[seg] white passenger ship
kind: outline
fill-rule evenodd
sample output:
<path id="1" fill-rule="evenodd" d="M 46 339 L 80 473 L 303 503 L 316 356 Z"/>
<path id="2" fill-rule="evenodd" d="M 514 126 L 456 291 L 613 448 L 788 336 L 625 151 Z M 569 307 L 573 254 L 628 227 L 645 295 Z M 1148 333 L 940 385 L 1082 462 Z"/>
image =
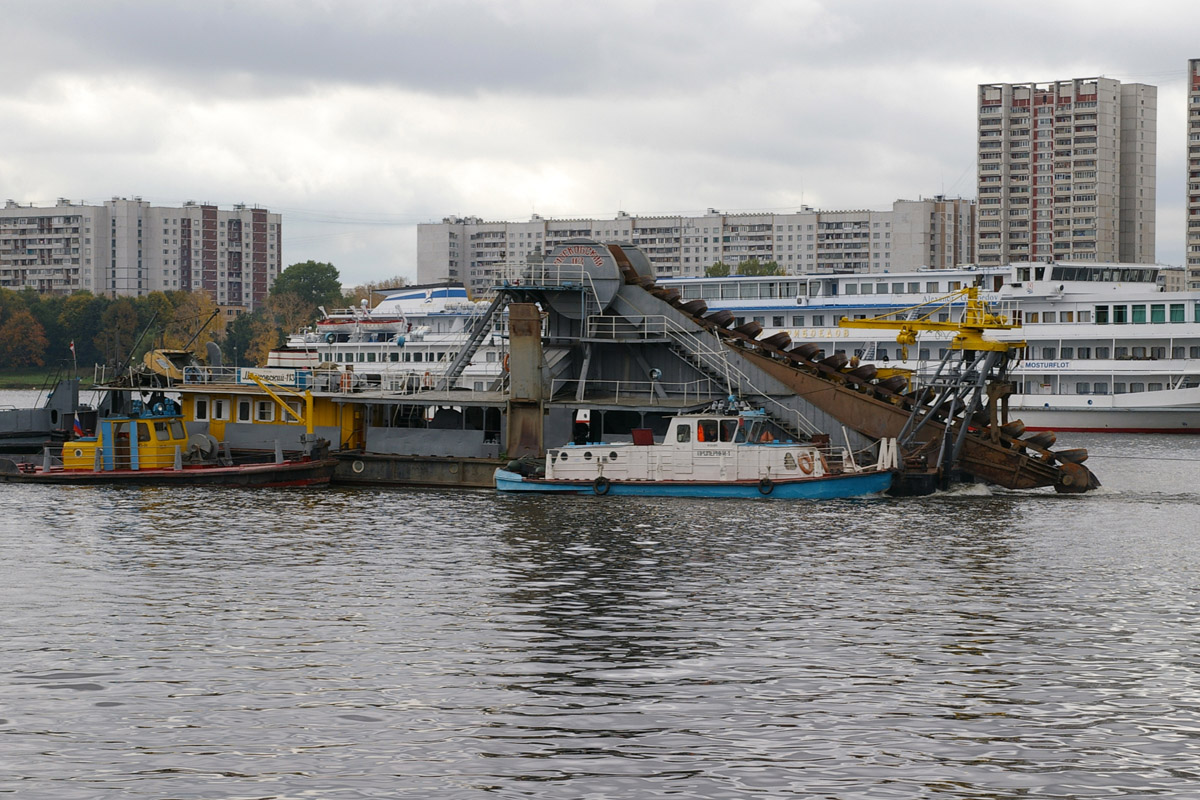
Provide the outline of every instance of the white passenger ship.
<path id="1" fill-rule="evenodd" d="M 288 337 L 285 346 L 270 352 L 267 367 L 349 370 L 360 384 L 392 391 L 455 387 L 487 391 L 501 375 L 507 346 L 507 332 L 503 317 L 499 315 L 471 361 L 451 387 L 438 387 L 438 380 L 466 344 L 475 325 L 488 309 L 489 302 L 472 300 L 463 286 L 456 284 L 440 284 L 391 289 L 377 306 L 328 311 L 316 325 Z"/>
<path id="2" fill-rule="evenodd" d="M 1200 292 L 1165 292 L 1159 284 L 1159 268 L 1146 265 L 1064 263 L 1025 263 L 996 268 L 964 268 L 894 273 L 671 279 L 659 283 L 679 287 L 684 300 L 704 298 L 710 309 L 730 309 L 740 322 L 757 321 L 764 326 L 764 337 L 785 330 L 796 344 L 814 342 L 822 345 L 826 356 L 839 351 L 867 362 L 914 370 L 915 382 L 930 372 L 949 346 L 951 333 L 923 333 L 905 360 L 892 332 L 838 327 L 839 318 L 869 318 L 931 302 L 970 285 L 980 286 L 980 299 L 1016 310 L 1024 326 L 1005 335 L 1028 343 L 1011 373 L 1018 392 L 1010 398 L 1010 412 L 1032 430 L 1134 432 L 1200 432 Z M 959 302 L 935 312 L 934 320 L 948 321 L 960 315 L 964 304 Z"/>

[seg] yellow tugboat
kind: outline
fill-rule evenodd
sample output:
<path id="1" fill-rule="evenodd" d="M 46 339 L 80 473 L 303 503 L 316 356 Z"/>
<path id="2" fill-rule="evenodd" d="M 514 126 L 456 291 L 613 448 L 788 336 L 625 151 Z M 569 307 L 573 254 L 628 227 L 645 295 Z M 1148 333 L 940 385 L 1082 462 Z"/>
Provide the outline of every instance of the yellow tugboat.
<path id="1" fill-rule="evenodd" d="M 314 442 L 311 454 L 287 460 L 278 449 L 273 460 L 236 463 L 214 438 L 206 434 L 189 435 L 179 406 L 173 400 L 161 398 L 149 405 L 133 400 L 130 413 L 100 418 L 95 433 L 65 443 L 57 464 L 47 450 L 42 464 L 19 464 L 0 458 L 0 482 L 68 484 L 221 485 L 267 487 L 319 486 L 329 483 L 336 461 L 326 455 L 327 443 Z"/>

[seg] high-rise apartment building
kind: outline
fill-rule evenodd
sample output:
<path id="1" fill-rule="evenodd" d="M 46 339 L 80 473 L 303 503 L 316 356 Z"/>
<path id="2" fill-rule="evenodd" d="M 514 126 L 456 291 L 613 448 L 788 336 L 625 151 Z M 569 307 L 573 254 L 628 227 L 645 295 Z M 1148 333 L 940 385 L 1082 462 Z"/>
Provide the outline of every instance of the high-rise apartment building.
<path id="1" fill-rule="evenodd" d="M 1187 172 L 1185 265 L 1187 276 L 1187 286 L 1191 289 L 1200 289 L 1200 59 L 1191 59 L 1188 63 L 1188 73 Z"/>
<path id="2" fill-rule="evenodd" d="M 978 100 L 978 222 L 977 259 L 982 266 L 1021 261 L 1084 260 L 1104 262 L 1153 263 L 1155 250 L 1156 87 L 1104 78 L 1088 78 L 1042 83 L 980 85 Z"/>
<path id="3" fill-rule="evenodd" d="M 634 217 L 623 212 L 611 219 L 548 220 L 534 214 L 529 222 L 486 222 L 478 218 L 448 217 L 443 222 L 418 225 L 418 281 L 424 283 L 455 279 L 480 292 L 494 285 L 501 269 L 573 238 L 632 243 L 644 251 L 662 277 L 698 276 L 717 261 L 735 267 L 750 259 L 776 263 L 787 273 L 900 271 L 923 267 L 946 268 L 974 261 L 975 204 L 970 200 L 938 198 L 896 201 L 890 211 L 822 211 L 806 208 L 792 214 L 726 214 L 711 208 L 704 216 Z"/>
<path id="4" fill-rule="evenodd" d="M 227 210 L 211 205 L 189 202 L 180 207 L 156 207 L 141 199 L 114 198 L 99 205 L 76 204 L 61 198 L 54 208 L 39 208 L 8 201 L 0 211 L 0 287 L 16 289 L 30 287 L 42 292 L 67 293 L 84 289 L 105 296 L 141 296 L 156 291 L 204 291 L 220 306 L 251 311 L 264 301 L 281 265 L 281 215 L 239 205 Z"/>

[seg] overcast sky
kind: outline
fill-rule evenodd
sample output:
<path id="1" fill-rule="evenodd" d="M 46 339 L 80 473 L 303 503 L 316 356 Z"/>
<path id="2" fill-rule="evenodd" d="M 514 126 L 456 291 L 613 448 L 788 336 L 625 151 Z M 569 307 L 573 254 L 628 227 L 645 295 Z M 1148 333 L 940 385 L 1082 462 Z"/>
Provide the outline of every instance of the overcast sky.
<path id="1" fill-rule="evenodd" d="M 486 0 L 285 2 L 266 0 L 40 0 L 4 5 L 4 80 L 0 82 L 0 198 L 51 206 L 60 197 L 89 202 L 137 195 L 157 205 L 203 202 L 259 205 L 284 215 L 284 264 L 311 259 L 335 263 L 347 285 L 416 273 L 416 224 L 458 214 L 522 222 L 533 212 L 550 217 L 695 214 L 711 207 L 727 211 L 792 211 L 805 204 L 822 209 L 888 209 L 894 200 L 939 194 L 975 197 L 976 84 L 1103 76 L 1158 86 L 1158 261 L 1183 263 L 1187 59 L 1200 56 L 1200 4 L 1180 2 L 1003 2 L 977 6 L 967 0 L 736 2 Z"/>

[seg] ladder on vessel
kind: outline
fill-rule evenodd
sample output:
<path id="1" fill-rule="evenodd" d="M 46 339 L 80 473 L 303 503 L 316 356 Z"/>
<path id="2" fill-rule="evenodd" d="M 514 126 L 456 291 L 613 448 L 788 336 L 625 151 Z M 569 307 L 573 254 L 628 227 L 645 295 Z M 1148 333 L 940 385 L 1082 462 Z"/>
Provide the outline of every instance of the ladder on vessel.
<path id="1" fill-rule="evenodd" d="M 496 317 L 506 308 L 510 301 L 508 293 L 501 290 L 497 294 L 483 314 L 478 317 L 473 324 L 466 342 L 439 380 L 438 389 L 447 390 L 451 388 L 463 372 L 492 328 Z"/>

